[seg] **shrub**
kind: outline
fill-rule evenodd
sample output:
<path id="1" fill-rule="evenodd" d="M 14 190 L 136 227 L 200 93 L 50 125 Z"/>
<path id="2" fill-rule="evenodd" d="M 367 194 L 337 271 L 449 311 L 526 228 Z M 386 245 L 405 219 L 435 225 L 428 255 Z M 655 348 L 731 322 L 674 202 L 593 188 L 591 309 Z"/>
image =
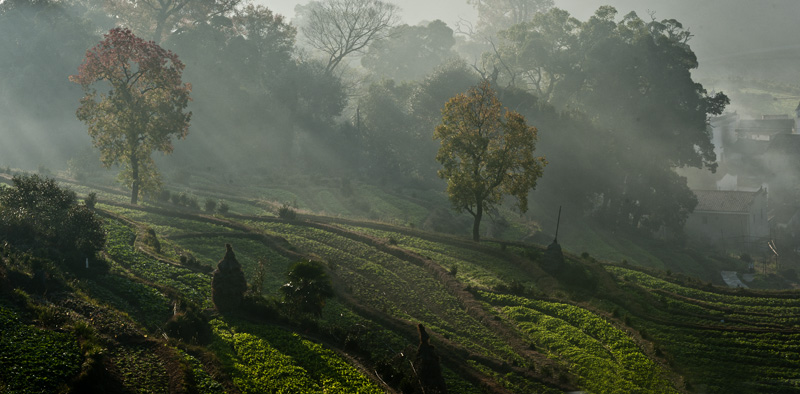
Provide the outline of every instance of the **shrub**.
<path id="1" fill-rule="evenodd" d="M 184 309 L 178 311 L 164 324 L 164 332 L 171 337 L 178 338 L 186 342 L 196 344 L 207 343 L 211 337 L 211 330 L 207 319 L 203 314 L 199 307 L 189 303 Z"/>
<path id="2" fill-rule="evenodd" d="M 165 189 L 161 189 L 157 197 L 157 200 L 164 203 L 169 202 L 171 197 L 171 193 L 167 190 Z"/>
<path id="3" fill-rule="evenodd" d="M 229 211 L 229 206 L 225 201 L 221 200 L 220 201 L 218 205 L 217 212 L 224 215 L 228 213 Z"/>
<path id="4" fill-rule="evenodd" d="M 48 248 L 56 251 L 64 260 L 81 261 L 84 257 L 93 258 L 105 243 L 105 235 L 102 224 L 93 211 L 84 205 L 78 205 L 76 195 L 73 191 L 59 187 L 53 179 L 33 175 L 29 176 L 15 176 L 12 180 L 12 188 L 0 188 L 0 238 L 5 239 L 16 246 L 29 249 L 38 248 Z"/>
<path id="5" fill-rule="evenodd" d="M 208 197 L 205 201 L 204 206 L 204 210 L 208 213 L 212 213 L 216 211 L 217 204 L 216 200 L 209 198 Z"/>
<path id="6" fill-rule="evenodd" d="M 94 192 L 90 192 L 84 200 L 84 204 L 87 208 L 92 209 L 94 209 L 96 205 L 97 201 L 97 194 Z"/>
<path id="7" fill-rule="evenodd" d="M 151 248 L 157 253 L 161 253 L 161 245 L 153 228 L 148 227 L 141 236 L 141 242 Z"/>
<path id="8" fill-rule="evenodd" d="M 186 206 L 194 210 L 200 210 L 199 202 L 198 201 L 197 197 L 193 196 L 188 196 L 186 202 Z"/>
<path id="9" fill-rule="evenodd" d="M 284 297 L 284 301 L 294 312 L 307 313 L 320 316 L 327 299 L 333 297 L 333 288 L 330 280 L 322 263 L 315 261 L 299 261 L 290 266 L 290 270 L 287 276 L 289 281 L 279 289 Z"/>
<path id="10" fill-rule="evenodd" d="M 278 210 L 278 215 L 281 219 L 290 220 L 295 220 L 297 216 L 297 214 L 295 210 L 291 208 L 286 204 L 283 204 Z"/>

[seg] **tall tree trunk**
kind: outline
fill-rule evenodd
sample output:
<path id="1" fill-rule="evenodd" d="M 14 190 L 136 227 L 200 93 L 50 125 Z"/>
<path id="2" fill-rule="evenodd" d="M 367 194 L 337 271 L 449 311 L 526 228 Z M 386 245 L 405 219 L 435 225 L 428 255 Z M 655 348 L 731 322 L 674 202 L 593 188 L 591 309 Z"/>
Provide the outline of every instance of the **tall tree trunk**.
<path id="1" fill-rule="evenodd" d="M 483 212 L 482 202 L 478 202 L 474 215 L 473 232 L 473 242 L 480 242 L 480 234 L 479 230 Z"/>
<path id="2" fill-rule="evenodd" d="M 139 180 L 139 166 L 138 159 L 135 154 L 131 156 L 131 160 L 130 165 L 131 163 L 132 177 L 132 185 L 131 204 L 135 206 L 138 202 L 139 186 L 140 181 Z"/>

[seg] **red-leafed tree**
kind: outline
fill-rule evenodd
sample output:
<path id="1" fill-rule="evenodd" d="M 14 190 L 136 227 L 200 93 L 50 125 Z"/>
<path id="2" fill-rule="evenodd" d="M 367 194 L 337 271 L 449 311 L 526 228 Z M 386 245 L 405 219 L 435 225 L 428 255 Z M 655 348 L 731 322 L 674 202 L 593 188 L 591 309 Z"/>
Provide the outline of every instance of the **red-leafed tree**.
<path id="1" fill-rule="evenodd" d="M 183 83 L 181 78 L 184 65 L 174 53 L 137 37 L 129 29 L 115 28 L 108 32 L 99 44 L 87 51 L 85 61 L 79 68 L 77 75 L 70 76 L 70 80 L 83 86 L 85 94 L 77 111 L 77 118 L 86 123 L 94 144 L 101 152 L 101 160 L 106 167 L 116 164 L 121 165 L 120 180 L 132 189 L 131 204 L 137 204 L 139 194 L 147 190 L 156 190 L 160 185 L 160 177 L 151 155 L 153 151 L 172 153 L 172 137 L 183 138 L 187 135 L 191 113 L 185 111 L 190 99 L 191 84 Z M 107 93 L 99 94 L 94 87 L 98 85 L 110 88 Z"/>

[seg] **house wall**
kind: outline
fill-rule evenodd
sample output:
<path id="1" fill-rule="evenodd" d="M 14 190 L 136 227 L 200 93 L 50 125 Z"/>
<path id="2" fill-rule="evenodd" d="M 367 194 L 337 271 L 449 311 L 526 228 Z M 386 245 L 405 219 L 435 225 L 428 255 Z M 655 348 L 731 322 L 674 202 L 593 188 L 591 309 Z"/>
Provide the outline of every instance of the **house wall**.
<path id="1" fill-rule="evenodd" d="M 748 212 L 696 211 L 689 215 L 686 222 L 685 229 L 687 235 L 698 240 L 716 242 L 722 241 L 727 244 L 741 242 L 752 242 L 770 237 L 770 230 L 767 209 L 767 196 L 765 192 L 756 194 Z"/>
<path id="2" fill-rule="evenodd" d="M 687 219 L 685 228 L 688 236 L 703 241 L 709 241 L 717 243 L 721 240 L 727 242 L 734 242 L 740 240 L 749 240 L 751 215 L 747 214 L 726 213 L 704 211 L 692 213 Z"/>

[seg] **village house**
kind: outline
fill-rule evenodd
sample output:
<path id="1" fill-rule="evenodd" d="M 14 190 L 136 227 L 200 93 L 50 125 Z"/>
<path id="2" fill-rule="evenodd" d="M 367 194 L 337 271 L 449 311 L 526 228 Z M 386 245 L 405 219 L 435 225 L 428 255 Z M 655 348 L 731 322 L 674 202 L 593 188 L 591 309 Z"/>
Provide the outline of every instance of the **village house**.
<path id="1" fill-rule="evenodd" d="M 697 239 L 719 244 L 744 246 L 756 244 L 763 240 L 765 244 L 770 236 L 770 230 L 767 201 L 767 189 L 761 188 L 756 191 L 704 190 L 694 190 L 698 203 L 692 214 L 686 219 L 685 232 L 691 237 Z"/>

